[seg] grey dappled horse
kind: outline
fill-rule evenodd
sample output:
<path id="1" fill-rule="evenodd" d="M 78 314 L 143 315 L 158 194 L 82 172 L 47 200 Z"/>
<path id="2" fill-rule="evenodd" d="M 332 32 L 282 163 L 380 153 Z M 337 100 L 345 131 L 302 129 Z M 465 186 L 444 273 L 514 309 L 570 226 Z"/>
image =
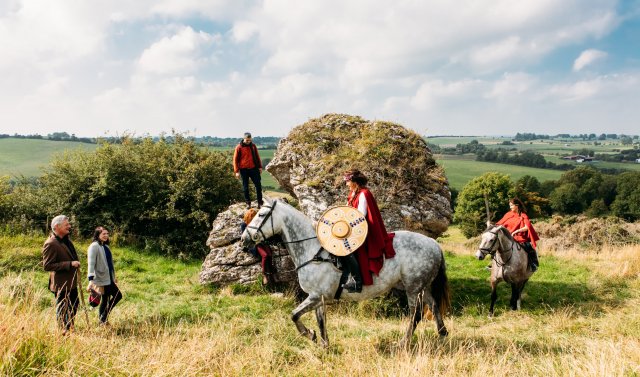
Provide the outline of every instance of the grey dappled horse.
<path id="1" fill-rule="evenodd" d="M 324 303 L 333 303 L 342 273 L 330 261 L 328 252 L 322 248 L 317 238 L 312 221 L 301 212 L 282 201 L 269 201 L 261 209 L 242 235 L 242 241 L 246 246 L 261 242 L 275 235 L 280 235 L 296 267 L 300 286 L 309 296 L 292 311 L 292 318 L 299 332 L 310 339 L 316 341 L 315 331 L 306 328 L 299 318 L 307 312 L 315 309 L 323 346 L 328 346 Z M 450 305 L 444 257 L 440 247 L 436 241 L 421 234 L 405 231 L 397 231 L 392 242 L 396 252 L 395 257 L 384 260 L 384 265 L 378 276 L 373 276 L 374 285 L 364 286 L 361 293 L 351 293 L 343 291 L 341 298 L 350 301 L 359 301 L 376 297 L 394 288 L 405 289 L 407 296 L 412 320 L 401 343 L 405 346 L 409 344 L 415 328 L 422 318 L 424 309 L 430 309 L 434 315 L 439 335 L 446 336 L 447 332 L 442 318 L 449 309 Z"/>
<path id="2" fill-rule="evenodd" d="M 497 298 L 496 286 L 503 280 L 511 285 L 512 293 L 510 301 L 511 310 L 519 310 L 521 305 L 521 295 L 526 283 L 533 273 L 528 267 L 528 259 L 526 251 L 513 238 L 508 230 L 502 226 L 490 226 L 482 235 L 481 243 L 476 253 L 477 259 L 482 260 L 489 254 L 492 256 L 491 277 L 491 302 L 489 312 L 489 316 L 493 316 L 494 312 L 494 305 Z"/>

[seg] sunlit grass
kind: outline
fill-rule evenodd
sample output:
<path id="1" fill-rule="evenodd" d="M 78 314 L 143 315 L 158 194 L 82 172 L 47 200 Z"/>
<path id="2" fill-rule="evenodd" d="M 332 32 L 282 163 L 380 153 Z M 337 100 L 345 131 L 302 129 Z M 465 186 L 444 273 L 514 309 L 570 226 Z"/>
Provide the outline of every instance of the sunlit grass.
<path id="1" fill-rule="evenodd" d="M 395 347 L 409 323 L 398 301 L 379 299 L 358 304 L 342 304 L 328 307 L 328 328 L 331 345 L 326 350 L 299 335 L 288 316 L 297 303 L 289 296 L 272 295 L 257 285 L 246 288 L 201 286 L 196 282 L 201 262 L 174 260 L 124 247 L 113 247 L 120 286 L 126 296 L 111 316 L 111 327 L 97 327 L 97 312 L 89 311 L 90 327 L 86 325 L 83 312 L 76 319 L 76 328 L 71 336 L 61 337 L 55 326 L 52 294 L 46 290 L 47 275 L 37 266 L 42 239 L 1 238 L 3 269 L 0 280 L 0 375 L 105 375 L 174 376 L 178 375 L 255 376 L 335 376 L 501 375 L 518 376 L 541 375 L 619 376 L 640 374 L 640 317 L 637 308 L 640 303 L 637 263 L 640 259 L 639 248 L 607 249 L 595 255 L 577 251 L 542 252 L 541 268 L 526 286 L 522 310 L 516 313 L 508 309 L 508 287 L 503 283 L 494 319 L 487 319 L 489 292 L 487 262 L 474 260 L 472 253 L 475 246 L 458 238 L 454 229 L 447 239 L 440 239 L 445 249 L 454 309 L 445 322 L 451 335 L 444 340 L 438 339 L 433 322 L 420 323 L 409 351 Z M 314 315 L 310 313 L 302 319 L 310 327 L 316 328 Z M 88 243 L 79 241 L 78 248 L 83 253 Z"/>

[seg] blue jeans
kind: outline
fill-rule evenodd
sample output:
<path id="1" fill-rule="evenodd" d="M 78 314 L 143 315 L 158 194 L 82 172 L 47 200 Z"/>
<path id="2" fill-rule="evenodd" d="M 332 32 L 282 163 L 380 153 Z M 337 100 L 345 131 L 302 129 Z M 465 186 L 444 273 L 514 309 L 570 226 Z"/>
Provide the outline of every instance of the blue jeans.
<path id="1" fill-rule="evenodd" d="M 252 181 L 256 189 L 258 205 L 263 205 L 261 182 L 261 177 L 260 172 L 258 168 L 253 168 L 251 169 L 240 169 L 240 173 L 242 180 L 244 196 L 247 203 L 251 202 L 249 190 L 249 178 Z"/>

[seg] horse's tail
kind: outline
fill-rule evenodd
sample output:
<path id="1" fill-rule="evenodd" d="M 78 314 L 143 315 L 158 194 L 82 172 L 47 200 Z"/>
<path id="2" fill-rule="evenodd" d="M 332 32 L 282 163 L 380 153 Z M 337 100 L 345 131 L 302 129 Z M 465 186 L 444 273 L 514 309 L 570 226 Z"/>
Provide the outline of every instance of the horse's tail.
<path id="1" fill-rule="evenodd" d="M 433 298 L 438 305 L 440 313 L 442 317 L 446 316 L 449 312 L 451 308 L 450 294 L 449 290 L 448 281 L 446 274 L 446 266 L 443 253 L 442 256 L 442 262 L 438 271 L 438 273 L 431 285 L 431 293 Z"/>

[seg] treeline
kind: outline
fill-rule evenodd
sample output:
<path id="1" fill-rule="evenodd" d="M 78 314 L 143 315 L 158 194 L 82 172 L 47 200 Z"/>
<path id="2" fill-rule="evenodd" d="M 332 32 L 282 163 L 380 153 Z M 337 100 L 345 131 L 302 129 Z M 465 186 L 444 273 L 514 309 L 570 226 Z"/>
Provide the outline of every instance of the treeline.
<path id="1" fill-rule="evenodd" d="M 111 144 L 121 144 L 125 141 L 130 142 L 141 142 L 150 137 L 135 137 L 131 135 L 99 137 L 101 138 L 76 137 L 75 134 L 69 134 L 66 132 L 55 132 L 45 136 L 37 134 L 21 135 L 16 133 L 12 135 L 6 134 L 0 134 L 0 138 L 36 139 L 58 141 L 71 141 L 95 144 L 101 142 L 105 142 Z M 231 138 L 222 138 L 209 136 L 199 137 L 190 137 L 181 135 L 181 139 L 187 139 L 206 146 L 217 147 L 235 147 L 242 139 L 241 137 Z M 259 149 L 276 149 L 280 138 L 278 137 L 267 137 L 255 136 L 252 141 L 257 145 Z M 163 140 L 165 142 L 174 142 L 174 135 L 162 135 L 150 138 L 155 141 Z"/>
<path id="2" fill-rule="evenodd" d="M 223 138 L 208 136 L 197 138 L 195 140 L 206 145 L 214 147 L 235 147 L 242 139 L 242 137 L 230 138 Z M 253 143 L 257 145 L 261 149 L 276 149 L 277 145 L 280 140 L 280 137 L 268 137 L 254 136 L 252 139 Z"/>
<path id="3" fill-rule="evenodd" d="M 97 140 L 93 138 L 81 137 L 76 137 L 75 134 L 71 134 L 71 135 L 66 132 L 55 132 L 44 136 L 37 134 L 21 135 L 17 133 L 13 135 L 5 134 L 0 134 L 0 138 L 7 138 L 30 139 L 36 139 L 58 141 L 69 141 L 86 143 L 95 144 Z"/>
<path id="4" fill-rule="evenodd" d="M 564 163 L 558 164 L 546 160 L 540 153 L 529 151 L 518 152 L 514 154 L 510 154 L 506 149 L 500 148 L 498 149 L 486 149 L 477 153 L 476 154 L 476 160 L 478 161 L 502 163 L 530 167 L 561 170 L 572 170 L 576 165 Z"/>
<path id="5" fill-rule="evenodd" d="M 509 210 L 508 205 L 509 198 L 516 196 L 523 201 L 528 210 L 529 217 L 546 217 L 553 214 L 568 215 L 584 214 L 591 217 L 615 216 L 628 221 L 640 221 L 640 172 L 636 171 L 614 175 L 606 174 L 590 166 L 581 166 L 565 173 L 556 181 L 547 181 L 540 183 L 535 177 L 525 176 L 513 183 L 508 175 L 497 173 L 487 173 L 470 181 L 456 197 L 454 220 L 460 225 L 465 236 L 470 237 L 477 235 L 485 229 L 486 214 L 484 197 L 486 193 L 490 206 L 490 210 L 494 215 L 492 220 L 496 221 Z"/>
<path id="6" fill-rule="evenodd" d="M 587 134 L 578 134 L 574 135 L 568 134 L 562 134 L 552 135 L 529 133 L 517 133 L 514 138 L 515 141 L 528 141 L 537 140 L 560 139 L 589 141 L 590 140 L 599 140 L 601 141 L 609 139 L 616 140 L 620 140 L 624 144 L 632 144 L 634 140 L 638 140 L 639 136 L 635 135 L 631 136 L 623 134 L 604 134 L 596 135 L 595 133 Z"/>

